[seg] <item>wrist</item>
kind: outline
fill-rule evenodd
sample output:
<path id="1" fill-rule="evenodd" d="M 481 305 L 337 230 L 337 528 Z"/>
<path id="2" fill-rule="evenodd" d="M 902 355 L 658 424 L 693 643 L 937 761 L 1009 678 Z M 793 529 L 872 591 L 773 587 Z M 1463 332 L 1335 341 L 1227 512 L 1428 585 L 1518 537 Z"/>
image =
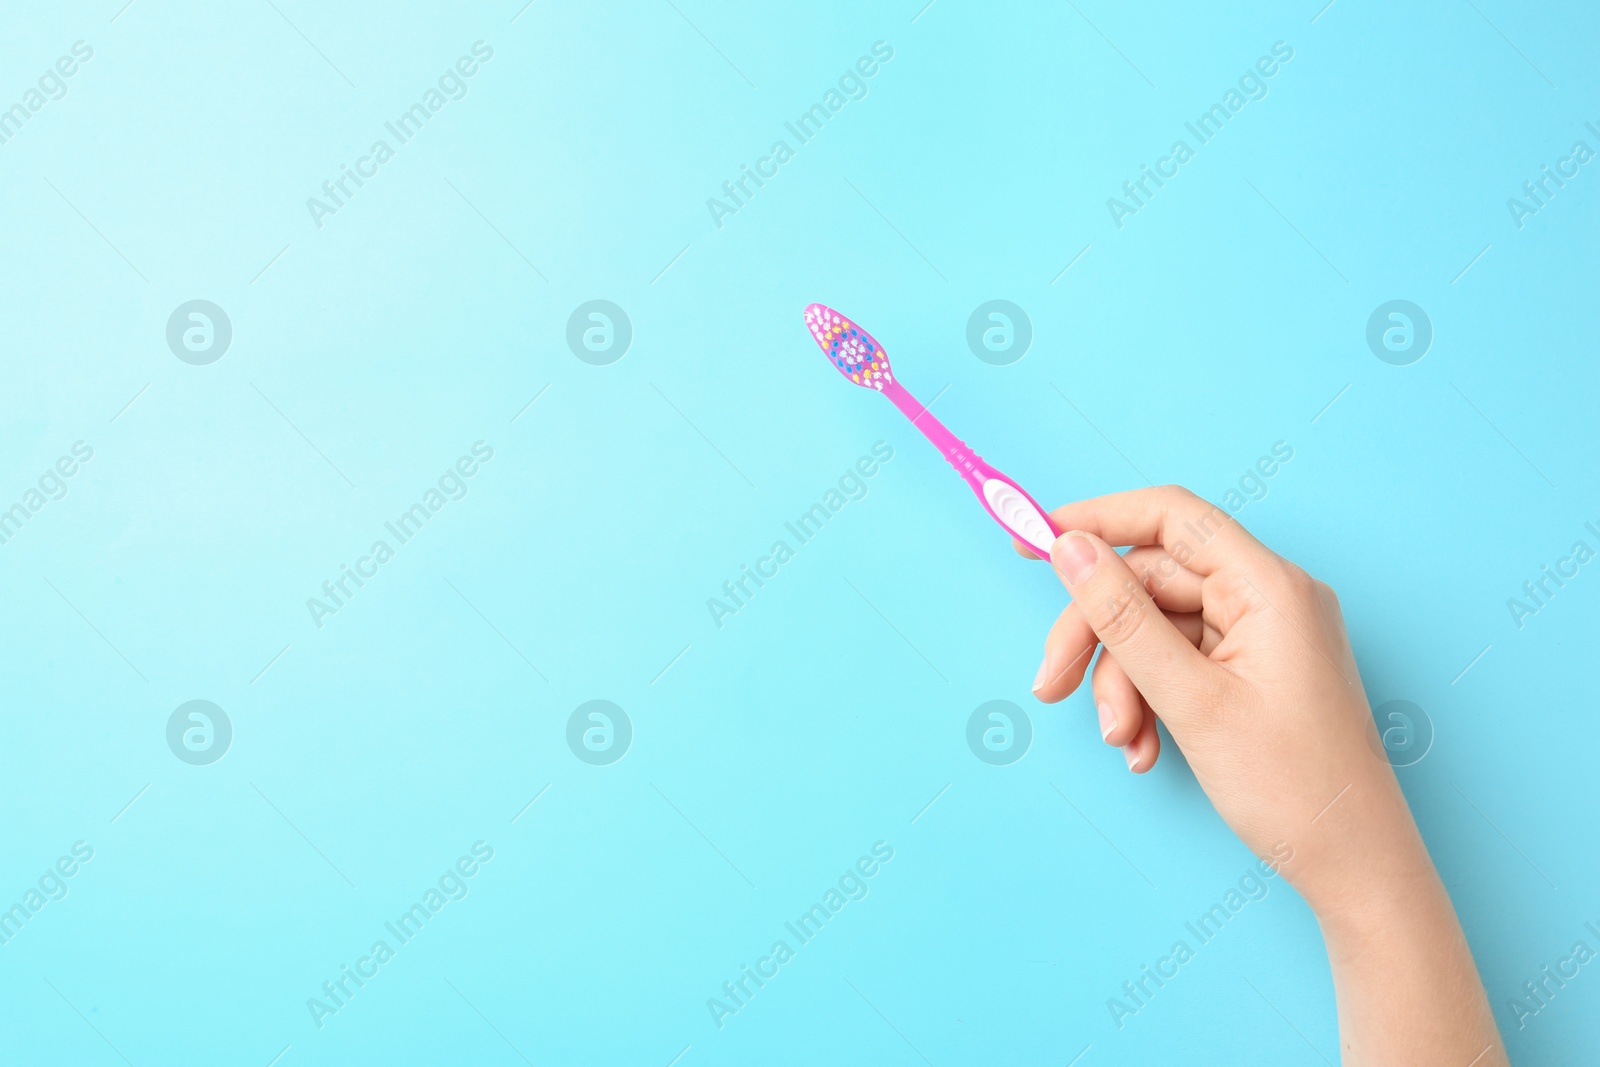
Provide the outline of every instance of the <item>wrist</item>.
<path id="1" fill-rule="evenodd" d="M 1307 898 L 1332 955 L 1343 949 L 1358 951 L 1398 939 L 1404 940 L 1422 930 L 1437 931 L 1445 927 L 1456 928 L 1453 907 L 1425 852 L 1419 862 L 1408 863 L 1407 868 L 1368 872 L 1358 883 L 1321 886 L 1315 896 Z"/>
<path id="2" fill-rule="evenodd" d="M 1355 944 L 1404 934 L 1406 929 L 1435 924 L 1439 916 L 1454 923 L 1452 905 L 1408 810 L 1402 807 L 1399 814 L 1380 831 L 1342 837 L 1322 859 L 1328 862 L 1308 873 L 1302 893 L 1331 946 L 1337 942 Z"/>
<path id="3" fill-rule="evenodd" d="M 1506 1067 L 1507 1062 L 1470 949 L 1447 893 L 1424 850 L 1402 870 L 1371 874 L 1367 889 L 1344 887 L 1314 905 L 1333 976 L 1339 1013 L 1343 1063 L 1354 1065 L 1433 1063 L 1473 1064 L 1477 1067 Z"/>
<path id="4" fill-rule="evenodd" d="M 1374 928 L 1385 929 L 1422 909 L 1451 906 L 1402 793 L 1392 775 L 1357 784 L 1340 805 L 1325 814 L 1285 872 L 1327 931 L 1346 932 L 1355 935 Z"/>

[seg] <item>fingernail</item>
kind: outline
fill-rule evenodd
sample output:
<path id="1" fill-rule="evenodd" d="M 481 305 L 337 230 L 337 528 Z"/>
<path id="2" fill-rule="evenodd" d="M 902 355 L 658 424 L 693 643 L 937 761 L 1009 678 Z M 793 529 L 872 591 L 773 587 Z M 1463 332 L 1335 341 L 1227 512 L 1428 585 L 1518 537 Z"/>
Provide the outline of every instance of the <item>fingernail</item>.
<path id="1" fill-rule="evenodd" d="M 1050 659 L 1048 654 L 1040 666 L 1032 687 L 1032 691 L 1036 693 L 1045 685 L 1050 676 Z"/>
<path id="2" fill-rule="evenodd" d="M 1054 543 L 1051 554 L 1053 565 L 1068 584 L 1076 584 L 1086 579 L 1092 572 L 1097 561 L 1097 551 L 1092 542 L 1080 535 L 1069 533 L 1058 538 Z"/>
<path id="3" fill-rule="evenodd" d="M 1135 745 L 1131 743 L 1123 748 L 1124 755 L 1129 771 L 1136 771 L 1142 762 L 1142 756 L 1138 753 Z"/>
<path id="4" fill-rule="evenodd" d="M 1097 701 L 1096 706 L 1103 739 L 1108 739 L 1117 722 L 1115 712 L 1107 702 Z"/>

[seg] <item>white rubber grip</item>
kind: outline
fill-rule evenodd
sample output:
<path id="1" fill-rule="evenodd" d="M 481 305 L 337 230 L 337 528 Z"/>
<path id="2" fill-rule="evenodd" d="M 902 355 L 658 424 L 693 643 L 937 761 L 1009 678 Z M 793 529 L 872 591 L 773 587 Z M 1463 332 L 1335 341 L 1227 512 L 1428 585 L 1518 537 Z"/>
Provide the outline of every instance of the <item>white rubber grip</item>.
<path id="1" fill-rule="evenodd" d="M 983 481 L 982 489 L 984 497 L 994 514 L 1011 530 L 1043 558 L 1048 559 L 1055 536 L 1047 519 L 1024 494 L 1008 483 L 994 478 Z"/>

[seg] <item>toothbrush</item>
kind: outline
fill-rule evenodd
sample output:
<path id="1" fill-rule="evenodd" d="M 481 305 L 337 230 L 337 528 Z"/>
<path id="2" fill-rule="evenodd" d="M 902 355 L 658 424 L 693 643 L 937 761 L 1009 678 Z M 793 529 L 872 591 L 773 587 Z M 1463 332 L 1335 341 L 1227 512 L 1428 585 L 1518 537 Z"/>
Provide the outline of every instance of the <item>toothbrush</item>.
<path id="1" fill-rule="evenodd" d="M 1063 532 L 1021 486 L 978 456 L 942 424 L 893 377 L 887 355 L 880 344 L 869 333 L 838 312 L 818 303 L 806 307 L 803 317 L 813 337 L 826 356 L 846 378 L 860 386 L 874 389 L 885 395 L 938 450 L 968 484 L 991 517 L 1013 537 L 1029 546 L 1039 557 L 1049 559 L 1052 542 Z"/>

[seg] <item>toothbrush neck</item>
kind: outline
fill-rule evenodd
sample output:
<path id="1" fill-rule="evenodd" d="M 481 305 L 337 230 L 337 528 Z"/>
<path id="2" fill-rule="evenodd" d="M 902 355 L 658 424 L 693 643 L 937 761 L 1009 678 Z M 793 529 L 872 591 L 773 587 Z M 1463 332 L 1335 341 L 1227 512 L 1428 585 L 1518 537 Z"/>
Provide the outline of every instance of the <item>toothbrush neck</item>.
<path id="1" fill-rule="evenodd" d="M 940 452 L 956 471 L 965 478 L 981 477 L 981 472 L 976 468 L 984 462 L 937 419 L 907 390 L 897 382 L 892 382 L 882 388 L 883 393 Z"/>
<path id="2" fill-rule="evenodd" d="M 912 394 L 895 380 L 882 387 L 883 394 L 910 420 L 921 429 L 926 423 L 943 429 L 942 426 Z"/>

